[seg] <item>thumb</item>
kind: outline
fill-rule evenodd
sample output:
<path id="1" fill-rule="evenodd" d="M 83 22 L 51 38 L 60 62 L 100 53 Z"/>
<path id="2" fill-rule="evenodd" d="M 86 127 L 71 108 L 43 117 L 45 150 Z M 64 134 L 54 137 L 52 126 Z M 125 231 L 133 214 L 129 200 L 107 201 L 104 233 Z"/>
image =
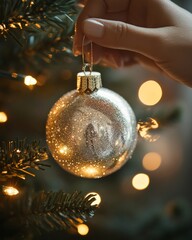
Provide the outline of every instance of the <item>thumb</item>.
<path id="1" fill-rule="evenodd" d="M 160 46 L 162 42 L 161 32 L 160 28 L 145 28 L 133 25 L 118 21 L 107 20 L 95 18 L 89 18 L 84 21 L 84 33 L 89 40 L 101 46 L 109 48 L 126 50 L 133 51 L 137 52 L 146 56 L 154 60 L 159 59 L 159 54 L 161 54 L 161 48 Z"/>

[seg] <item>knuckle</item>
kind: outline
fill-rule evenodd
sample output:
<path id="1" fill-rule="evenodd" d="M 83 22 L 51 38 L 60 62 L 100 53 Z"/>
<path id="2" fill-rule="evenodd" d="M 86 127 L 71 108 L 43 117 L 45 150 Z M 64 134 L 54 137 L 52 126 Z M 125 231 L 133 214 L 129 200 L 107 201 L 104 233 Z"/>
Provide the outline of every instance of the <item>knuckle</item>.
<path id="1" fill-rule="evenodd" d="M 128 40 L 128 29 L 127 24 L 121 22 L 117 22 L 115 28 L 115 33 L 113 37 L 114 37 L 113 41 L 117 43 L 116 44 L 120 45 L 119 46 L 119 49 L 124 49 L 126 46 L 126 44 Z"/>
<path id="2" fill-rule="evenodd" d="M 116 34 L 117 32 L 116 37 L 119 39 L 125 38 L 127 34 L 127 29 L 128 31 L 127 26 L 127 25 L 121 22 L 117 22 L 116 25 Z"/>

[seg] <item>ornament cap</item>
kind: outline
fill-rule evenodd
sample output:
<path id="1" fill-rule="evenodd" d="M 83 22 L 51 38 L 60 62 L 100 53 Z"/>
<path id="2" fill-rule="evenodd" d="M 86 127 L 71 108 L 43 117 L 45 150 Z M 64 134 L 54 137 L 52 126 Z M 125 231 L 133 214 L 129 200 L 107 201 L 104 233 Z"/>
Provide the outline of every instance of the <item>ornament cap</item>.
<path id="1" fill-rule="evenodd" d="M 77 75 L 77 90 L 81 93 L 85 93 L 89 94 L 95 91 L 96 91 L 102 87 L 101 74 L 98 72 L 94 72 L 86 71 L 84 72 L 79 72 Z"/>

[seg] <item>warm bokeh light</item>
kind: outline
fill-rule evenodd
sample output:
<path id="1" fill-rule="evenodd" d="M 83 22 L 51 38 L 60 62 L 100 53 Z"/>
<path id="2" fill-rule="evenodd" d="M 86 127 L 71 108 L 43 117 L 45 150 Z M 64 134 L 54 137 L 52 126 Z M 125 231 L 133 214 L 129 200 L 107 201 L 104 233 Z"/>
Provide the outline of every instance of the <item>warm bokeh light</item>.
<path id="1" fill-rule="evenodd" d="M 95 192 L 91 192 L 89 193 L 84 197 L 88 197 L 90 195 L 95 195 L 89 199 L 95 198 L 95 200 L 91 203 L 92 207 L 93 205 L 97 205 L 98 206 L 101 202 L 101 198 L 99 194 Z"/>
<path id="2" fill-rule="evenodd" d="M 9 186 L 4 186 L 3 189 L 4 194 L 9 196 L 13 196 L 18 194 L 19 192 L 15 187 Z"/>
<path id="3" fill-rule="evenodd" d="M 146 154 L 143 159 L 143 166 L 146 170 L 153 171 L 159 168 L 161 164 L 161 158 L 160 154 L 159 154 L 155 152 L 150 152 Z"/>
<path id="4" fill-rule="evenodd" d="M 151 106 L 157 104 L 160 100 L 162 96 L 162 89 L 160 85 L 155 81 L 154 80 L 150 80 L 145 82 L 140 86 L 138 93 L 138 96 L 141 102 L 146 105 Z"/>
<path id="5" fill-rule="evenodd" d="M 135 175 L 132 180 L 132 184 L 135 189 L 139 190 L 143 190 L 147 188 L 150 182 L 149 176 L 148 175 L 143 173 L 138 173 L 140 174 Z"/>
<path id="6" fill-rule="evenodd" d="M 8 118 L 7 117 L 6 113 L 4 112 L 0 112 L 0 123 L 2 123 L 6 122 Z"/>
<path id="7" fill-rule="evenodd" d="M 28 86 L 32 86 L 37 84 L 37 80 L 31 76 L 26 76 L 24 80 L 24 84 Z"/>
<path id="8" fill-rule="evenodd" d="M 78 225 L 77 226 L 77 230 L 80 235 L 87 235 L 89 231 L 89 229 L 87 225 L 85 224 L 80 224 Z"/>

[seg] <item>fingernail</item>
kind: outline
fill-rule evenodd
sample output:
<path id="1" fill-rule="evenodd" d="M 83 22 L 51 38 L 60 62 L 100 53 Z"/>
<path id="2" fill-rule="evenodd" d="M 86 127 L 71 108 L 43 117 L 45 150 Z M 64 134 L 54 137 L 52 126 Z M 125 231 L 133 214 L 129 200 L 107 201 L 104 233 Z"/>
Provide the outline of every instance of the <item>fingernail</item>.
<path id="1" fill-rule="evenodd" d="M 103 36 L 104 32 L 104 25 L 101 23 L 93 19 L 86 19 L 84 22 L 84 33 L 91 37 L 94 37 L 99 38 Z"/>

